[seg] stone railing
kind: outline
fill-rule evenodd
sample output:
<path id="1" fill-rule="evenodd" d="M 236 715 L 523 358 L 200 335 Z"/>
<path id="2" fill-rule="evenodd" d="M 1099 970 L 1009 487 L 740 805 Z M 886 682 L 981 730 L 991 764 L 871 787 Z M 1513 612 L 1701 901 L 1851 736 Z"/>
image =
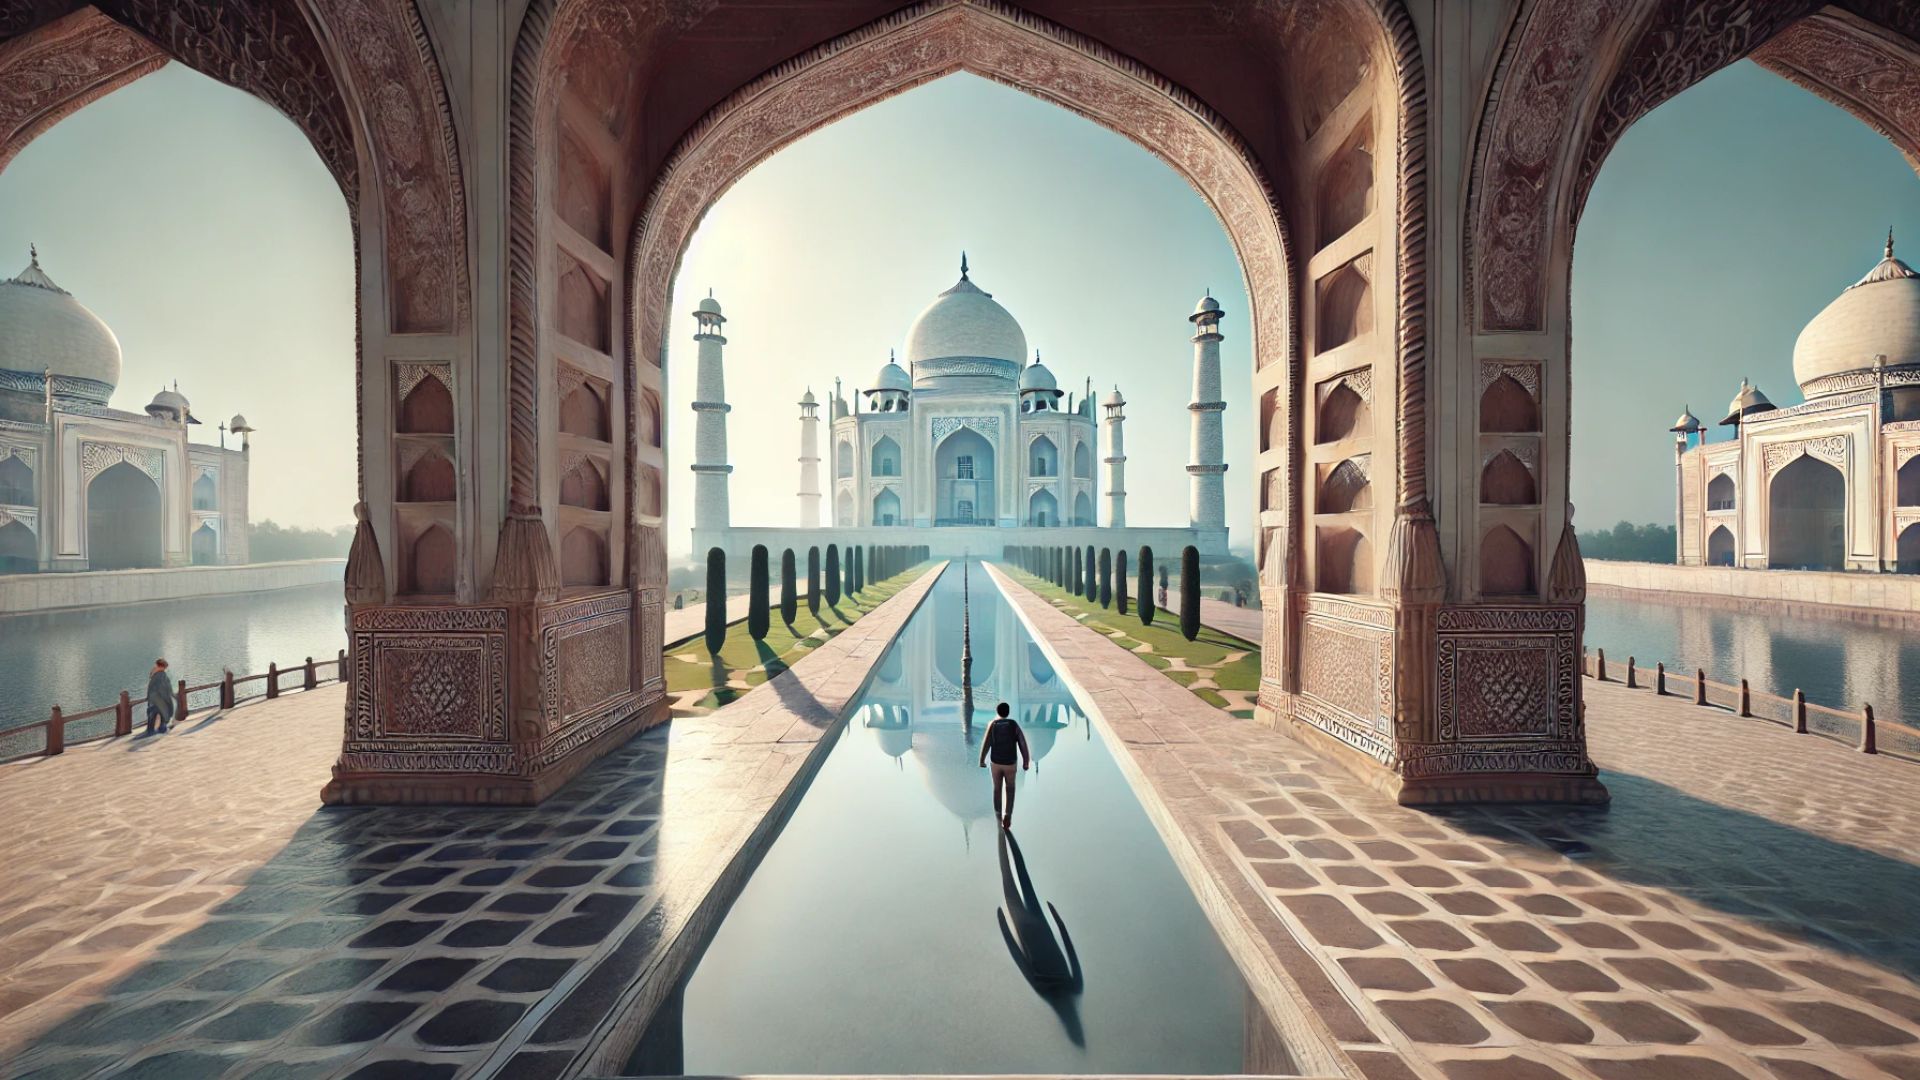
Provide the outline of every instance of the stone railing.
<path id="1" fill-rule="evenodd" d="M 1871 702 L 1851 710 L 1810 703 L 1799 688 L 1789 698 L 1753 689 L 1745 677 L 1732 684 L 1708 679 L 1703 668 L 1690 672 L 1669 671 L 1662 662 L 1651 668 L 1639 666 L 1631 655 L 1624 664 L 1609 663 L 1604 649 L 1587 650 L 1582 660 L 1583 674 L 1598 681 L 1622 683 L 1629 689 L 1647 689 L 1657 695 L 1690 698 L 1695 705 L 1787 727 L 1796 733 L 1819 736 L 1854 747 L 1864 754 L 1884 754 L 1920 763 L 1920 729 L 1877 715 Z"/>
<path id="2" fill-rule="evenodd" d="M 133 734 L 136 718 L 144 725 L 144 697 L 134 699 L 132 692 L 123 690 L 114 704 L 78 713 L 66 713 L 58 703 L 52 706 L 47 719 L 0 730 L 0 764 L 63 753 L 67 747 Z M 177 684 L 173 722 L 180 723 L 195 711 L 195 695 L 199 695 L 199 713 L 229 710 L 246 701 L 276 699 L 286 692 L 312 690 L 321 685 L 348 681 L 347 653 L 341 649 L 336 659 L 318 661 L 308 656 L 303 663 L 284 667 L 270 662 L 267 672 L 237 677 L 227 669 L 219 681 L 192 686 L 183 677 Z"/>

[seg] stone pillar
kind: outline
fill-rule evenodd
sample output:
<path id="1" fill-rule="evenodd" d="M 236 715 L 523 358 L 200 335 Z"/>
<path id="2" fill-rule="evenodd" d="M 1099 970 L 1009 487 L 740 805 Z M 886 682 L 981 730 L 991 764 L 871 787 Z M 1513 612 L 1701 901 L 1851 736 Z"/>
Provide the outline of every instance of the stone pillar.
<path id="1" fill-rule="evenodd" d="M 1117 386 L 1103 403 L 1107 435 L 1107 454 L 1103 459 L 1106 469 L 1106 492 L 1109 505 L 1108 528 L 1126 528 L 1124 467 L 1126 460 L 1123 431 L 1124 415 L 1124 399 Z"/>
<path id="2" fill-rule="evenodd" d="M 1219 345 L 1222 339 L 1218 326 L 1223 314 L 1217 301 L 1209 295 L 1202 300 L 1188 320 L 1195 325 L 1192 396 L 1189 406 L 1191 417 L 1190 461 L 1187 467 L 1190 478 L 1190 522 L 1195 529 L 1225 529 L 1225 515 L 1222 413 L 1226 407 L 1221 392 Z"/>
<path id="3" fill-rule="evenodd" d="M 820 500 L 821 502 L 818 403 L 809 389 L 799 403 L 801 409 L 800 478 L 799 496 L 800 500 L 800 524 L 803 529 L 820 528 Z"/>
<path id="4" fill-rule="evenodd" d="M 728 463 L 726 416 L 730 409 L 725 399 L 722 353 L 726 340 L 720 331 L 725 321 L 719 304 L 710 296 L 700 301 L 694 314 L 698 324 L 695 340 L 699 343 L 696 394 L 692 407 L 696 414 L 695 460 L 692 466 L 696 481 L 694 529 L 702 531 L 725 529 L 730 525 L 728 482 L 731 467 Z"/>

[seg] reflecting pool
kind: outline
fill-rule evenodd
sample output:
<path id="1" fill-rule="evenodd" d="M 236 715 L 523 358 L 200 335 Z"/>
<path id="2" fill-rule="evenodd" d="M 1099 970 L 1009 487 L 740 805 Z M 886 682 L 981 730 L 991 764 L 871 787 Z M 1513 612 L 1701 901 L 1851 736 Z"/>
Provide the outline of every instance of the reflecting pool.
<path id="1" fill-rule="evenodd" d="M 1788 698 L 1799 687 L 1810 703 L 1849 710 L 1870 701 L 1880 718 L 1920 723 L 1920 634 L 1837 621 L 1779 617 L 1691 604 L 1590 596 L 1587 607 L 1586 642 L 1588 649 L 1605 648 L 1611 663 L 1624 663 L 1630 655 L 1644 668 L 1664 661 L 1670 669 L 1690 678 L 1695 668 L 1703 668 L 1712 680 L 1734 684 L 1744 676 L 1755 689 Z"/>
<path id="2" fill-rule="evenodd" d="M 1105 744 L 1007 602 L 976 564 L 971 570 L 973 671 L 977 715 L 969 724 L 961 703 L 962 566 L 952 564 L 885 656 L 812 782 L 683 984 L 657 1015 L 629 1069 L 629 1074 L 1018 1073 L 1211 1073 L 1290 1070 L 1279 1054 L 1236 970 Z M 995 826 L 988 772 L 979 767 L 980 737 L 996 703 L 1005 700 L 1026 731 L 1035 766 L 1019 778 L 1012 835 Z"/>

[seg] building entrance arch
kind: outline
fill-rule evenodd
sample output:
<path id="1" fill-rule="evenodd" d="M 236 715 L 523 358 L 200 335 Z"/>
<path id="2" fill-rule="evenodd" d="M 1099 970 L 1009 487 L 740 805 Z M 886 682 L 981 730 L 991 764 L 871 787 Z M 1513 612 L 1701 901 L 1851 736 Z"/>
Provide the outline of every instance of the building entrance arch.
<path id="1" fill-rule="evenodd" d="M 124 461 L 104 469 L 88 484 L 86 504 L 87 521 L 86 538 L 89 570 L 157 568 L 163 565 L 162 546 L 163 519 L 161 493 L 157 482 L 139 467 Z"/>
<path id="2" fill-rule="evenodd" d="M 934 458 L 934 525 L 996 525 L 998 517 L 998 482 L 995 447 L 991 441 L 971 428 L 961 427 L 946 436 L 936 448 Z"/>
<path id="3" fill-rule="evenodd" d="M 1781 468 L 1771 479 L 1768 495 L 1769 566 L 1773 568 L 1832 570 L 1845 569 L 1845 529 L 1846 485 L 1844 475 L 1839 468 L 1805 453 Z"/>

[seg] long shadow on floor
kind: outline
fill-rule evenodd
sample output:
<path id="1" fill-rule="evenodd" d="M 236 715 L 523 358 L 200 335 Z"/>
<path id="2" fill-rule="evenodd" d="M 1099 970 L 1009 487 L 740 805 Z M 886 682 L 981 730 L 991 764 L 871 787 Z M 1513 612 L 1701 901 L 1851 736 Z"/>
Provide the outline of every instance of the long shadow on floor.
<path id="1" fill-rule="evenodd" d="M 656 858 L 667 755 L 665 726 L 640 734 L 596 763 L 541 806 L 529 808 L 409 807 L 318 810 L 268 863 L 246 875 L 239 893 L 202 911 L 186 902 L 178 912 L 149 909 L 140 922 L 107 929 L 101 937 L 156 921 L 194 924 L 104 991 L 106 997 L 53 1025 L 0 1069 L 0 1076 L 213 1077 L 267 1064 L 263 1075 L 433 1078 L 452 1075 L 521 1024 L 531 1008 L 552 997 L 523 1054 L 549 1065 L 572 1052 L 538 1048 L 579 1038 L 599 1021 L 650 952 L 666 918 Z M 106 950 L 84 942 L 42 964 L 69 965 L 77 954 L 97 971 Z M 194 822 L 156 821 L 156 829 L 193 829 Z M 597 965 L 587 962 L 599 947 L 614 946 Z"/>
<path id="2" fill-rule="evenodd" d="M 1559 852 L 1597 878 L 1668 890 L 1728 916 L 1732 935 L 1744 927 L 1810 942 L 1887 967 L 1912 980 L 1920 980 L 1920 943 L 1911 932 L 1911 902 L 1920 892 L 1920 866 L 1832 840 L 1751 813 L 1714 804 L 1640 775 L 1607 771 L 1601 778 L 1613 795 L 1610 808 L 1550 806 L 1489 806 L 1436 811 L 1456 826 L 1489 839 Z M 1631 919 L 1659 919 L 1661 912 L 1651 911 Z M 1708 926 L 1718 934 L 1723 923 Z"/>

